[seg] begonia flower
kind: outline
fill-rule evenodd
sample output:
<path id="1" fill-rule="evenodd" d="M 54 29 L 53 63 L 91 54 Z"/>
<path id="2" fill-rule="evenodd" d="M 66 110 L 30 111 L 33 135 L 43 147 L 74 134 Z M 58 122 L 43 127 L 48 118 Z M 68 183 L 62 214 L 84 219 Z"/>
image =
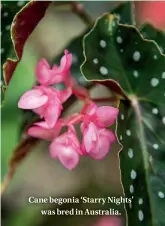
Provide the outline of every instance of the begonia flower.
<path id="1" fill-rule="evenodd" d="M 71 170 L 76 167 L 79 161 L 79 154 L 81 154 L 80 145 L 79 141 L 77 137 L 75 129 L 72 127 L 70 128 L 69 128 L 68 132 L 65 133 L 54 139 L 50 146 L 50 154 L 52 158 L 59 159 L 62 164 L 68 169 Z"/>
<path id="2" fill-rule="evenodd" d="M 50 128 L 54 127 L 60 115 L 63 108 L 62 103 L 66 101 L 71 94 L 72 93 L 70 88 L 61 91 L 54 88 L 41 86 L 37 86 L 33 88 L 33 89 L 26 92 L 23 95 L 20 99 L 18 103 L 18 107 L 24 109 L 30 109 L 34 111 L 36 113 L 42 118 L 44 118 Z"/>
<path id="3" fill-rule="evenodd" d="M 93 122 L 90 122 L 89 124 L 85 126 L 83 123 L 81 126 L 81 130 L 83 135 L 82 146 L 82 152 L 85 153 L 86 153 L 95 159 L 103 159 L 105 156 L 110 150 L 111 144 L 115 142 L 116 140 L 115 134 L 110 130 L 104 128 L 100 128 L 96 126 Z"/>
<path id="4" fill-rule="evenodd" d="M 67 52 L 69 51 L 67 50 L 64 51 L 64 56 L 62 57 L 60 62 L 60 66 L 55 65 L 51 68 L 47 61 L 43 58 L 40 60 L 39 61 L 36 67 L 36 77 L 38 82 L 42 85 L 46 86 L 63 82 L 65 83 L 67 80 L 71 80 L 70 72 L 69 72 L 71 67 L 72 61 L 72 54 Z"/>

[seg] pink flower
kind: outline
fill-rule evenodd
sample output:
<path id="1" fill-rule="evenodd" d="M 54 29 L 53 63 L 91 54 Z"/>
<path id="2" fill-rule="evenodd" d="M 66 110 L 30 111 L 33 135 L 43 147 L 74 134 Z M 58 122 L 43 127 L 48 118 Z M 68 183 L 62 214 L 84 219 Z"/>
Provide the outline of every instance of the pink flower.
<path id="1" fill-rule="evenodd" d="M 86 153 L 95 159 L 103 159 L 105 156 L 110 150 L 110 148 L 111 144 L 115 142 L 116 140 L 115 134 L 111 131 L 107 129 L 98 127 L 92 122 L 89 123 L 89 124 L 85 126 L 83 123 L 81 126 L 81 130 L 83 134 L 82 147 L 82 152 L 85 153 Z"/>
<path id="2" fill-rule="evenodd" d="M 62 103 L 66 101 L 71 94 L 72 93 L 71 88 L 65 89 L 67 90 L 60 91 L 54 88 L 50 88 L 42 86 L 37 86 L 33 88 L 33 89 L 26 92 L 23 95 L 20 99 L 18 103 L 18 107 L 24 109 L 30 109 L 34 111 L 36 113 L 42 118 L 44 118 L 50 128 L 54 127 L 61 113 L 62 108 L 63 110 Z"/>
<path id="3" fill-rule="evenodd" d="M 95 159 L 100 159 L 104 158 L 107 153 L 109 152 L 111 144 L 115 142 L 116 140 L 115 134 L 111 131 L 105 128 L 115 123 L 118 113 L 118 109 L 113 107 L 107 106 L 98 107 L 96 104 L 92 104 L 88 109 L 86 114 L 83 119 L 83 123 L 81 125 L 81 130 L 83 134 L 82 146 L 82 150 L 84 154 L 86 153 Z"/>
<path id="4" fill-rule="evenodd" d="M 68 78 L 69 80 L 71 79 L 70 72 L 69 72 L 71 67 L 72 61 L 72 54 L 68 53 L 68 49 L 64 51 L 64 55 L 61 59 L 60 66 L 54 65 L 52 69 L 50 66 L 44 58 L 41 59 L 38 63 L 36 67 L 36 77 L 38 82 L 42 85 L 49 86 L 47 85 L 57 84 L 63 82 L 65 82 Z"/>
<path id="5" fill-rule="evenodd" d="M 119 110 L 116 108 L 109 106 L 105 106 L 99 107 L 95 104 L 92 104 L 88 109 L 86 114 L 84 118 L 84 123 L 87 124 L 91 121 L 93 122 L 99 127 L 103 128 L 108 127 L 114 124 L 118 115 Z"/>
<path id="6" fill-rule="evenodd" d="M 79 154 L 81 154 L 80 145 L 80 144 L 76 135 L 76 132 L 74 128 L 72 127 L 71 126 L 67 132 L 54 139 L 50 146 L 50 154 L 52 158 L 59 159 L 62 164 L 67 168 L 70 170 L 71 170 L 76 167 L 79 161 Z"/>
<path id="7" fill-rule="evenodd" d="M 50 129 L 46 122 L 45 121 L 39 122 L 32 124 L 35 126 L 30 127 L 27 132 L 29 136 L 31 136 L 36 138 L 43 139 L 48 141 L 52 141 L 60 132 L 62 127 L 60 120 L 58 120 L 55 126 L 56 127 L 54 127 Z"/>

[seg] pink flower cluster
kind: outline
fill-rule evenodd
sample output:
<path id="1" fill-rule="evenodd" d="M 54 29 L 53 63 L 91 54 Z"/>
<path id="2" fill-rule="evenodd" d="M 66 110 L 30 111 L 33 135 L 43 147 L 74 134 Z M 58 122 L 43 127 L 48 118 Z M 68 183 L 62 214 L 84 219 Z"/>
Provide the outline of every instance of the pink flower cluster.
<path id="1" fill-rule="evenodd" d="M 59 66 L 55 65 L 51 68 L 45 59 L 41 59 L 36 66 L 36 78 L 40 85 L 34 87 L 23 94 L 18 103 L 18 107 L 24 109 L 30 109 L 40 116 L 45 121 L 38 122 L 28 129 L 28 135 L 34 137 L 51 141 L 50 150 L 50 154 L 52 158 L 59 159 L 64 166 L 70 170 L 76 167 L 79 161 L 79 155 L 87 155 L 95 159 L 103 159 L 110 149 L 112 143 L 114 143 L 116 139 L 115 134 L 106 127 L 108 127 L 115 123 L 118 113 L 118 109 L 113 107 L 107 106 L 98 107 L 91 99 L 87 90 L 77 84 L 71 75 L 70 70 L 72 62 L 72 54 L 65 50 Z M 76 113 L 66 118 L 60 117 L 63 108 L 62 104 L 73 94 L 84 100 L 84 107 L 80 113 Z M 80 123 L 82 135 L 82 141 L 81 145 L 77 135 L 74 126 Z M 65 85 L 65 90 L 60 90 L 51 86 L 52 85 L 62 83 L 62 81 Z M 61 134 L 61 130 L 63 127 L 67 127 L 67 131 Z"/>

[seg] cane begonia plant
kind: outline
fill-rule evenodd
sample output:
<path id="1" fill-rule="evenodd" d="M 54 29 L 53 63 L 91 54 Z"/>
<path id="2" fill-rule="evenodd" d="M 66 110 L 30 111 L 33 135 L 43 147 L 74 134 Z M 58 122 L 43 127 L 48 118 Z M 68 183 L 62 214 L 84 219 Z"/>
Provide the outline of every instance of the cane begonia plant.
<path id="1" fill-rule="evenodd" d="M 45 121 L 38 122 L 28 129 L 28 135 L 34 137 L 51 141 L 50 150 L 50 154 L 52 158 L 59 159 L 64 166 L 70 170 L 76 167 L 79 161 L 79 155 L 88 155 L 94 159 L 103 159 L 109 151 L 111 146 L 116 140 L 114 132 L 106 128 L 115 123 L 118 113 L 118 109 L 110 106 L 104 106 L 98 107 L 90 97 L 88 91 L 84 88 L 79 86 L 76 81 L 72 77 L 70 71 L 72 60 L 72 54 L 65 50 L 64 55 L 61 59 L 60 66 L 55 65 L 51 68 L 45 59 L 41 59 L 36 66 L 36 79 L 39 83 L 39 85 L 24 93 L 17 104 L 19 108 L 31 110 L 40 116 Z M 62 105 L 72 94 L 84 100 L 84 105 L 82 111 L 79 113 L 74 114 L 65 118 L 60 117 L 61 113 L 63 109 Z M 74 129 L 75 124 L 80 124 L 82 135 L 82 143 L 78 140 L 75 128 Z M 52 87 L 52 85 L 58 84 L 63 82 L 66 88 L 62 90 Z M 62 134 L 61 135 L 61 130 L 64 126 L 68 126 L 68 131 Z"/>

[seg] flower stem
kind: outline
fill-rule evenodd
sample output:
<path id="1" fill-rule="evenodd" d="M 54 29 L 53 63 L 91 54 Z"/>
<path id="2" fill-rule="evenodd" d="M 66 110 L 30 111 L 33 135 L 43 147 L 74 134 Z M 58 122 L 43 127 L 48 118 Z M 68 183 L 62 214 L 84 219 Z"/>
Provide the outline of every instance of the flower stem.
<path id="1" fill-rule="evenodd" d="M 119 99 L 117 97 L 113 96 L 112 97 L 108 97 L 98 98 L 92 98 L 92 101 L 95 102 L 115 102 Z"/>
<path id="2" fill-rule="evenodd" d="M 93 25 L 93 21 L 89 14 L 87 13 L 83 5 L 83 4 L 75 2 L 73 2 L 71 3 L 72 7 L 72 11 L 76 14 L 89 26 Z"/>

